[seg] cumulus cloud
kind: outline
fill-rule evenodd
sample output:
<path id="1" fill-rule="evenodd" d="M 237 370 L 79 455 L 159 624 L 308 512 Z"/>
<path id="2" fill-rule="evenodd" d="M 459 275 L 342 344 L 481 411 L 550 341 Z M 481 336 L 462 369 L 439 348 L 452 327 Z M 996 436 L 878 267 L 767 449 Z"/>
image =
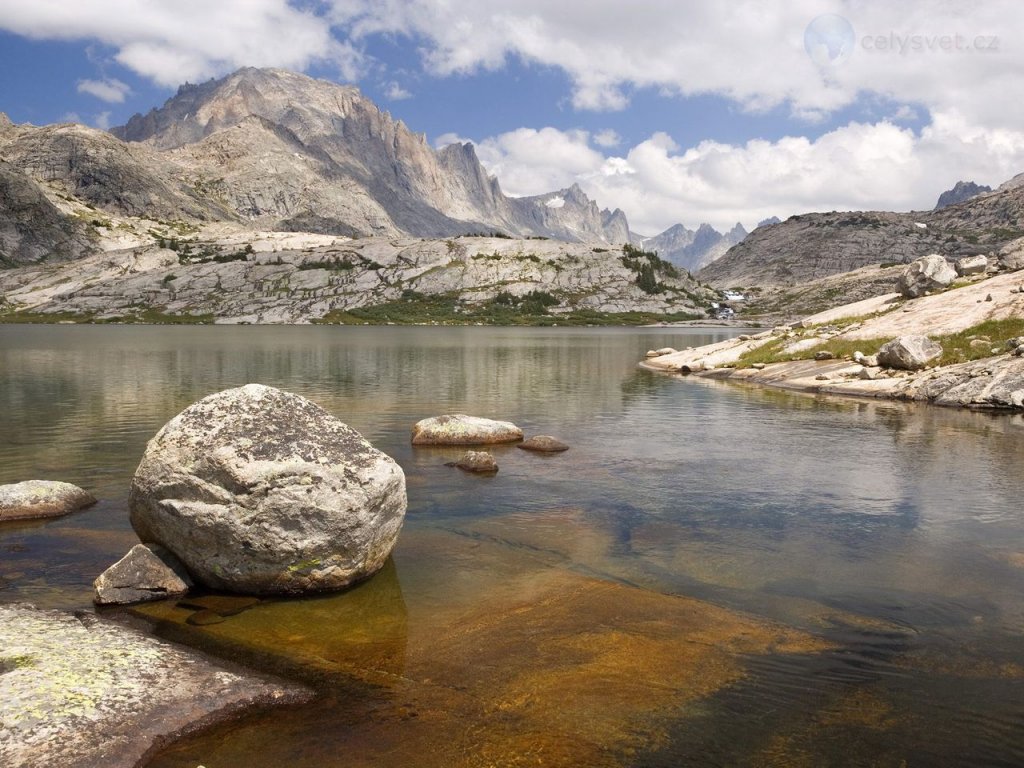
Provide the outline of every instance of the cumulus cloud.
<path id="1" fill-rule="evenodd" d="M 485 166 L 501 180 L 503 188 L 520 195 L 540 194 L 577 183 L 602 206 L 624 209 L 634 230 L 653 235 L 678 222 L 693 227 L 705 221 L 722 230 L 741 220 L 748 229 L 769 216 L 785 217 L 812 210 L 915 210 L 932 208 L 938 194 L 961 178 L 996 185 L 1024 168 L 1024 135 L 1010 130 L 978 128 L 956 112 L 938 113 L 932 123 L 919 133 L 886 120 L 875 124 L 851 123 L 813 140 L 796 135 L 775 141 L 753 140 L 739 145 L 708 141 L 682 148 L 665 132 L 656 132 L 621 155 L 605 156 L 591 148 L 587 132 L 521 129 L 480 141 L 477 152 Z"/>
<path id="2" fill-rule="evenodd" d="M 100 80 L 85 79 L 78 81 L 77 92 L 89 94 L 109 103 L 123 103 L 125 99 L 131 92 L 131 87 L 119 80 L 111 78 Z"/>
<path id="3" fill-rule="evenodd" d="M 605 148 L 609 148 L 617 146 L 621 143 L 621 138 L 616 131 L 609 129 L 605 129 L 594 134 L 592 138 L 593 142 L 598 146 Z"/>
<path id="4" fill-rule="evenodd" d="M 333 0 L 331 19 L 356 39 L 383 32 L 414 37 L 428 69 L 438 76 L 501 68 L 512 57 L 565 71 L 573 83 L 572 102 L 577 109 L 614 110 L 627 106 L 631 88 L 650 88 L 677 95 L 720 94 L 753 111 L 786 105 L 799 117 L 815 119 L 854 102 L 861 93 L 872 93 L 942 111 L 957 108 L 975 122 L 1009 125 L 1024 119 L 1024 100 L 1008 100 L 1024 62 L 1024 47 L 1011 45 L 1004 32 L 1024 27 L 1024 5 L 1006 0 L 982 3 L 952 2 L 850 3 L 839 0 L 799 0 L 767 7 L 758 0 L 723 3 L 709 0 L 680 3 L 663 0 L 638 0 L 625 5 L 619 0 L 447 0 Z M 848 19 L 851 38 L 823 41 L 846 52 L 830 56 L 819 38 L 805 47 L 807 25 L 825 13 Z"/>
<path id="5" fill-rule="evenodd" d="M 386 86 L 384 92 L 385 98 L 394 101 L 404 100 L 412 97 L 413 94 L 395 81 L 390 81 Z"/>
<path id="6" fill-rule="evenodd" d="M 175 86 L 185 81 L 200 81 L 244 66 L 272 66 L 303 70 L 315 62 L 332 62 L 344 78 L 354 80 L 361 74 L 365 58 L 348 42 L 341 42 L 332 35 L 330 21 L 307 6 L 296 7 L 283 0 L 179 0 L 173 3 L 139 2 L 135 0 L 93 0 L 71 4 L 60 0 L 8 0 L 0 14 L 0 29 L 35 39 L 94 40 L 115 48 L 114 60 L 142 76 L 164 86 Z"/>

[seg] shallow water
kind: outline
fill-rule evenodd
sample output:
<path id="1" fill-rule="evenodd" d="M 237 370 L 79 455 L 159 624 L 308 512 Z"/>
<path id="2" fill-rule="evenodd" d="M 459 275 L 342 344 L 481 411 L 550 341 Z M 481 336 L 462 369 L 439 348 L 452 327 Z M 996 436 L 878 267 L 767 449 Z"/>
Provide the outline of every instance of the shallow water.
<path id="1" fill-rule="evenodd" d="M 149 436 L 186 405 L 211 392 L 257 380 L 311 397 L 398 460 L 409 478 L 409 516 L 390 566 L 351 593 L 304 600 L 268 600 L 208 626 L 187 623 L 196 610 L 167 603 L 142 611 L 168 637 L 311 683 L 321 694 L 310 706 L 249 716 L 155 756 L 155 766 L 645 765 L 1024 765 L 1024 516 L 1021 506 L 1024 419 L 881 402 L 823 399 L 643 372 L 634 365 L 649 347 L 707 344 L 728 332 L 675 329 L 526 329 L 0 326 L 0 483 L 36 477 L 74 481 L 102 498 L 98 506 L 63 519 L 0 525 L 0 599 L 73 609 L 89 607 L 92 578 L 135 543 L 125 512 L 128 482 Z M 511 447 L 494 448 L 501 469 L 495 478 L 473 477 L 443 466 L 460 451 L 410 447 L 408 430 L 417 419 L 448 411 L 512 419 L 529 433 L 550 433 L 573 445 L 567 454 L 540 457 Z"/>

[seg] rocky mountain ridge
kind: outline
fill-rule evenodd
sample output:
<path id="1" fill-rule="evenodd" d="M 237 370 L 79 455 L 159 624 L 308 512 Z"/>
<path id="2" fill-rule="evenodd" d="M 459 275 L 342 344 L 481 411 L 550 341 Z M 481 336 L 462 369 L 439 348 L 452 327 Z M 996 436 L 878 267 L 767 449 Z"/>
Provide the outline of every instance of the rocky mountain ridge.
<path id="1" fill-rule="evenodd" d="M 742 224 L 738 222 L 732 228 L 723 234 L 707 223 L 700 224 L 696 230 L 690 230 L 682 224 L 676 224 L 656 236 L 639 239 L 641 247 L 657 252 L 661 257 L 682 268 L 694 273 L 723 255 L 733 246 L 743 241 L 749 235 Z"/>
<path id="2" fill-rule="evenodd" d="M 987 193 L 992 191 L 991 187 L 984 185 L 979 185 L 972 181 L 958 181 L 952 188 L 941 193 L 933 210 L 937 210 L 966 201 L 980 194 Z"/>
<path id="3" fill-rule="evenodd" d="M 456 144 L 437 150 L 352 88 L 281 70 L 249 68 L 205 84 L 184 86 L 162 106 L 108 133 L 73 124 L 17 126 L 0 116 L 0 147 L 5 195 L 15 200 L 0 213 L 0 265 L 25 264 L 45 258 L 72 259 L 96 250 L 93 222 L 112 215 L 191 223 L 230 222 L 265 231 L 288 230 L 351 236 L 397 236 L 436 237 L 493 233 L 615 245 L 632 240 L 624 213 L 601 209 L 577 187 L 531 198 L 508 198 L 480 163 L 471 144 Z M 26 207 L 38 207 L 44 226 L 36 232 L 25 232 Z"/>
<path id="4" fill-rule="evenodd" d="M 1024 186 L 1010 181 L 995 191 L 977 195 L 962 202 L 931 211 L 903 213 L 872 211 L 810 213 L 793 216 L 783 222 L 758 228 L 743 241 L 699 272 L 700 279 L 719 287 L 786 287 L 872 265 L 908 263 L 921 256 L 936 253 L 954 259 L 970 255 L 991 253 L 1024 234 Z"/>

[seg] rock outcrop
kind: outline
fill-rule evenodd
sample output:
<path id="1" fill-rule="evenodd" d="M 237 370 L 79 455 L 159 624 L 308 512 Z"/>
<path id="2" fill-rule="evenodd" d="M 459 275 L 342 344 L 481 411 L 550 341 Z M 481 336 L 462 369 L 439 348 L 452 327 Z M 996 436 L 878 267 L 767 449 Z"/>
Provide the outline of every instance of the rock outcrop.
<path id="1" fill-rule="evenodd" d="M 296 395 L 262 385 L 252 384 L 208 396 L 172 419 L 150 441 L 132 483 L 129 501 L 131 522 L 142 541 L 159 543 L 178 557 L 197 581 L 215 589 L 254 594 L 297 594 L 339 589 L 372 575 L 385 564 L 401 528 L 407 504 L 403 471 L 392 459 L 371 446 L 359 434 L 310 401 Z"/>
<path id="2" fill-rule="evenodd" d="M 877 354 L 877 361 L 879 366 L 904 370 L 919 370 L 925 368 L 929 362 L 942 355 L 943 351 L 942 346 L 926 336 L 920 335 L 905 335 L 889 341 L 880 348 Z"/>
<path id="3" fill-rule="evenodd" d="M 5 768 L 38 768 L 45 765 L 66 768 L 134 768 L 157 743 L 173 738 L 199 722 L 230 716 L 246 707 L 309 699 L 308 690 L 228 669 L 192 651 L 144 635 L 88 613 L 76 615 L 15 604 L 0 606 L 0 745 L 0 759 Z"/>
<path id="4" fill-rule="evenodd" d="M 957 278 L 957 272 L 941 255 L 931 254 L 915 260 L 906 268 L 897 281 L 897 290 L 906 298 L 916 298 L 932 291 L 944 289 Z"/>
<path id="5" fill-rule="evenodd" d="M 991 187 L 984 185 L 979 185 L 972 181 L 958 181 L 951 190 L 947 190 L 940 194 L 934 209 L 937 210 L 964 202 L 983 193 L 987 193 L 992 191 Z"/>
<path id="6" fill-rule="evenodd" d="M 103 572 L 94 582 L 94 602 L 98 605 L 130 604 L 163 599 L 187 593 L 191 585 L 188 575 L 172 555 L 161 548 L 137 544 L 123 558 Z"/>
<path id="7" fill-rule="evenodd" d="M 421 420 L 414 425 L 412 432 L 412 445 L 479 445 L 515 442 L 523 439 L 523 431 L 513 423 L 460 414 L 450 414 Z"/>
<path id="8" fill-rule="evenodd" d="M 62 516 L 96 503 L 96 498 L 88 492 L 72 484 L 58 481 L 34 480 L 0 486 L 0 522 L 11 520 L 46 518 Z"/>

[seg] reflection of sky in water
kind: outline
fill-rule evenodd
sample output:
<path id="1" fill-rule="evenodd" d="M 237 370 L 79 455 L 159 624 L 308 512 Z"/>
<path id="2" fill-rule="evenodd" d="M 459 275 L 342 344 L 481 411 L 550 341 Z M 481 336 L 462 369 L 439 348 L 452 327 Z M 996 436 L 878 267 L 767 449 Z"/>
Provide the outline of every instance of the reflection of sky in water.
<path id="1" fill-rule="evenodd" d="M 1017 664 L 1024 625 L 1024 524 L 1020 511 L 1024 419 L 885 402 L 826 399 L 649 373 L 635 367 L 647 348 L 707 344 L 723 334 L 676 329 L 542 329 L 32 327 L 0 326 L 0 483 L 38 477 L 74 481 L 102 497 L 97 507 L 63 519 L 0 526 L 0 600 L 26 599 L 67 609 L 88 606 L 91 580 L 133 543 L 125 508 L 128 484 L 147 441 L 167 419 L 207 393 L 255 380 L 311 397 L 398 460 L 407 473 L 410 509 L 389 577 L 402 600 L 401 631 L 429 649 L 432 630 L 500 592 L 506 602 L 551 578 L 552 568 L 663 593 L 691 595 L 841 639 L 847 654 L 816 669 L 824 687 L 851 674 L 880 676 L 908 652 L 970 666 Z M 473 477 L 443 466 L 462 450 L 410 447 L 409 430 L 416 420 L 447 411 L 511 419 L 531 434 L 551 433 L 573 446 L 567 454 L 541 457 L 510 446 L 493 447 L 501 470 L 495 477 Z M 273 627 L 313 657 L 331 642 L 331 599 L 293 616 L 284 605 L 235 620 Z M 920 707 L 958 707 L 955 695 L 929 689 Z M 915 673 L 883 697 L 897 701 L 925 679 Z M 770 660 L 761 662 L 766 680 L 791 679 L 792 666 L 773 671 Z M 436 542 L 451 560 L 443 580 L 434 561 Z M 767 693 L 755 683 L 745 694 L 760 700 Z M 1020 711 L 1013 709 L 1000 724 L 1020 723 Z M 301 631 L 304 620 L 316 624 L 321 634 Z"/>

